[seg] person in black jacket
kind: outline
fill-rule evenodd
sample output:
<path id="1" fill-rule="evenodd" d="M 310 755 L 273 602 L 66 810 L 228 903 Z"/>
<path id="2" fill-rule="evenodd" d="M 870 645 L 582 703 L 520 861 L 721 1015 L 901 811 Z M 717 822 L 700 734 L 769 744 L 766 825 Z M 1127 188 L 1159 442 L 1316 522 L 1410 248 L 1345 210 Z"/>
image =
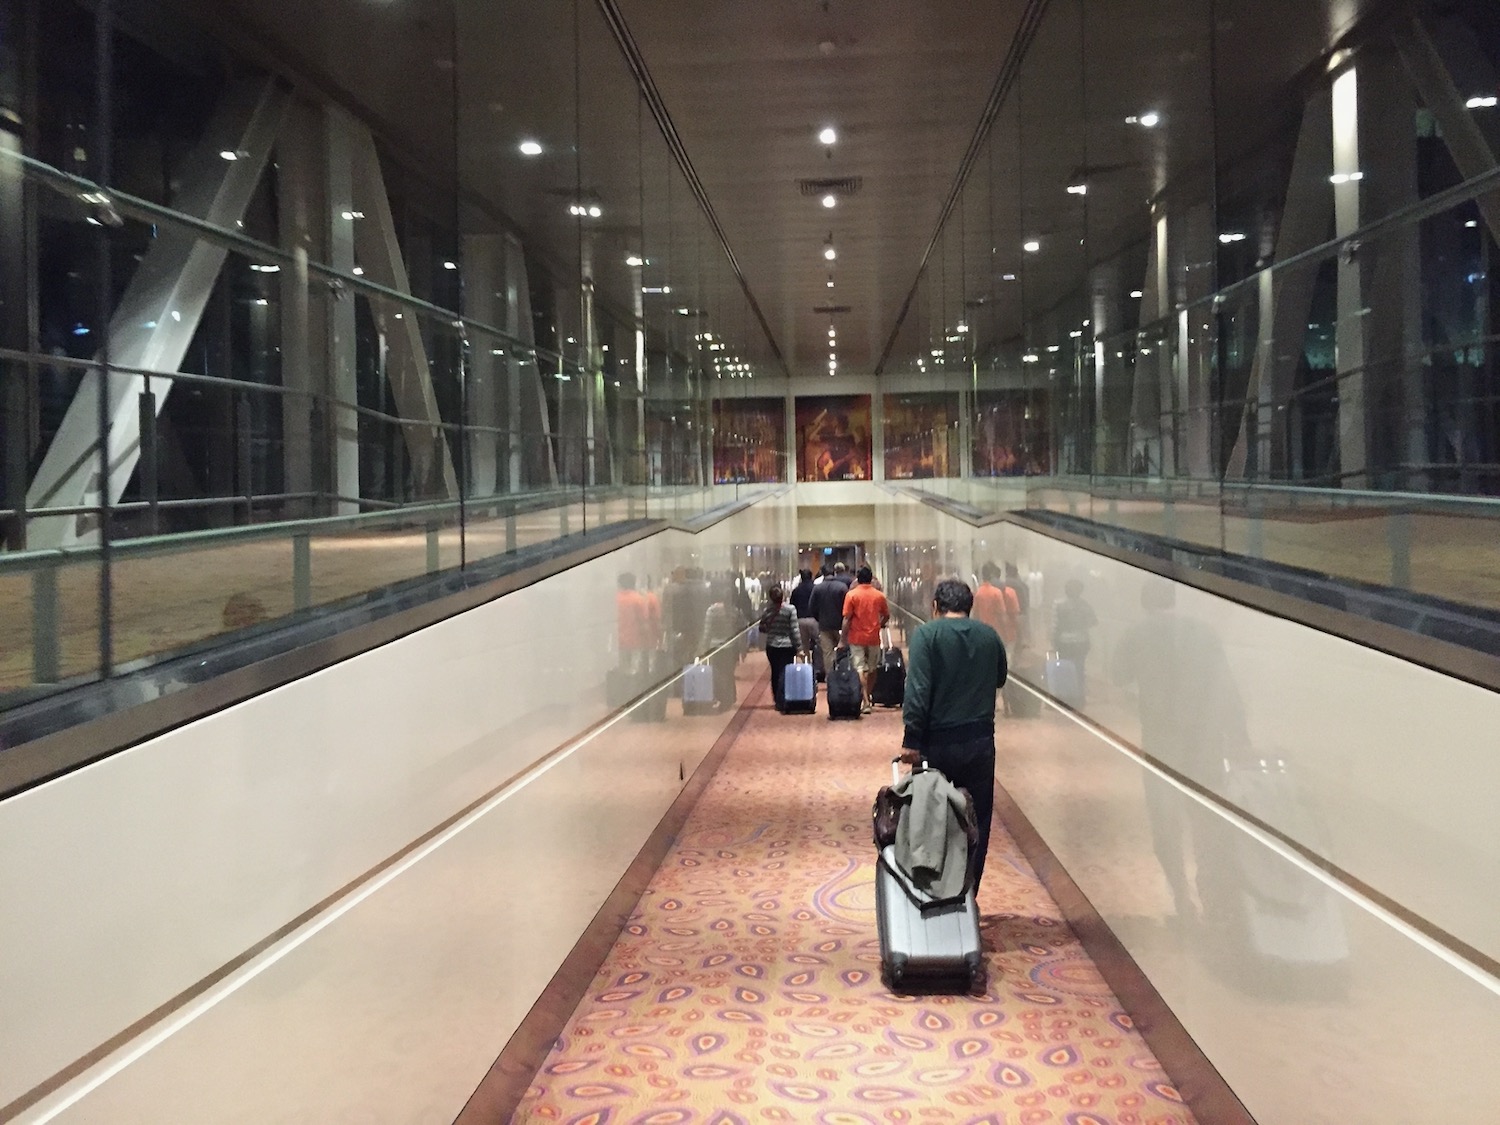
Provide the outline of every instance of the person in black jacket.
<path id="1" fill-rule="evenodd" d="M 809 618 L 813 616 L 809 607 L 815 587 L 812 571 L 807 568 L 802 568 L 799 572 L 799 582 L 792 590 L 790 596 L 791 603 L 796 610 L 799 619 Z"/>
<path id="2" fill-rule="evenodd" d="M 810 601 L 810 613 L 817 621 L 821 654 L 825 671 L 831 671 L 834 666 L 835 653 L 843 626 L 843 607 L 848 588 L 845 564 L 837 563 L 833 574 L 826 576 L 814 588 Z"/>

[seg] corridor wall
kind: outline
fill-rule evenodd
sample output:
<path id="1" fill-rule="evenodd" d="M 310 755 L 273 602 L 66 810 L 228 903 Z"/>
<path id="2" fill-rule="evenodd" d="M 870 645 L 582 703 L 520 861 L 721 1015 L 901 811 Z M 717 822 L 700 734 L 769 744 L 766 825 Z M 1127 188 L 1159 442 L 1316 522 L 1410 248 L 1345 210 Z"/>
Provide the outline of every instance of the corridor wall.
<path id="1" fill-rule="evenodd" d="M 727 714 L 642 724 L 616 719 L 557 757 L 548 757 L 608 717 L 604 678 L 614 665 L 617 576 L 662 577 L 680 565 L 727 571 L 747 545 L 791 543 L 791 507 L 771 497 L 696 534 L 672 528 L 171 732 L 0 803 L 0 1118 L 28 1106 L 20 1120 L 335 1121 L 352 1106 L 382 1104 L 386 1121 L 449 1121 L 456 1114 L 728 721 Z M 209 988 L 156 1023 L 135 1025 L 207 981 Z M 466 809 L 469 814 L 432 839 L 422 838 Z"/>
<path id="2" fill-rule="evenodd" d="M 967 578 L 986 561 L 1013 561 L 1032 579 L 1031 656 L 1018 656 L 1021 674 L 1041 686 L 1041 653 L 1050 646 L 1052 608 L 1074 579 L 1097 614 L 1076 719 L 1049 705 L 1040 719 L 1002 719 L 998 778 L 1188 1031 L 1261 1125 L 1361 1121 L 1448 1122 L 1486 1099 L 1486 1045 L 1500 1040 L 1500 914 L 1490 890 L 1500 875 L 1500 834 L 1490 798 L 1500 780 L 1490 734 L 1500 723 L 1500 699 L 1495 693 L 1005 522 L 980 529 L 904 496 L 888 495 L 876 510 L 884 558 L 933 558 Z"/>

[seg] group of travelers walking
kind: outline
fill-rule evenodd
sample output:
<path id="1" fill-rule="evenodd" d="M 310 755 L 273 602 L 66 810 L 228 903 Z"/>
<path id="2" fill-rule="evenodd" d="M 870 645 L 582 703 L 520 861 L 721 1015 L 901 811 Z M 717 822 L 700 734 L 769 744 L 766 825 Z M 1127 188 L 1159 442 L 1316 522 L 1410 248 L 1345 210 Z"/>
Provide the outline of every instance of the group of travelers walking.
<path id="1" fill-rule="evenodd" d="M 884 650 L 882 634 L 890 622 L 890 608 L 868 564 L 863 565 L 851 576 L 845 563 L 838 562 L 815 577 L 809 568 L 801 569 L 798 582 L 788 595 L 780 585 L 773 586 L 759 622 L 765 641 L 776 710 L 786 712 L 786 668 L 795 660 L 806 654 L 813 667 L 815 680 L 826 682 L 843 658 L 848 658 L 861 683 L 860 714 L 872 711 L 876 677 Z"/>

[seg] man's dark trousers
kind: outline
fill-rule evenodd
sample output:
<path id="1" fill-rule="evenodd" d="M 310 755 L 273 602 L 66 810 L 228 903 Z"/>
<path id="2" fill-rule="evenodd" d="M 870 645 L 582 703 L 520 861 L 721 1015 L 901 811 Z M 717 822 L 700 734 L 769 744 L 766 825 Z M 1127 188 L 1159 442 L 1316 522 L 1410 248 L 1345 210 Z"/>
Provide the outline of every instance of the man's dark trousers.
<path id="1" fill-rule="evenodd" d="M 978 850 L 972 884 L 977 894 L 987 855 L 994 804 L 994 789 L 996 762 L 995 736 L 991 733 L 982 738 L 927 750 L 923 753 L 927 764 L 943 773 L 953 785 L 968 791 L 972 799 L 978 830 Z"/>

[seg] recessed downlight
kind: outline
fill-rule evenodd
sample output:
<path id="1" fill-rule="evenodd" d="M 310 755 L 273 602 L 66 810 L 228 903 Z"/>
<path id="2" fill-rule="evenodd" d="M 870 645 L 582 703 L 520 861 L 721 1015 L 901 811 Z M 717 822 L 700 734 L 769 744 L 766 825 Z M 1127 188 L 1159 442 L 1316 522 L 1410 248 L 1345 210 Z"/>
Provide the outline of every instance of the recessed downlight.
<path id="1" fill-rule="evenodd" d="M 834 208 L 837 204 L 837 197 L 832 194 L 827 194 L 822 197 L 822 205 L 826 208 Z"/>
<path id="2" fill-rule="evenodd" d="M 542 145 L 534 139 L 525 139 L 517 146 L 521 154 L 528 157 L 533 157 L 541 155 L 544 150 Z"/>
<path id="3" fill-rule="evenodd" d="M 838 137 L 837 131 L 832 126 L 826 126 L 818 133 L 818 139 L 820 143 L 826 146 L 831 146 L 837 143 Z"/>
<path id="4" fill-rule="evenodd" d="M 823 256 L 824 256 L 826 260 L 832 261 L 836 259 L 837 255 L 836 249 L 832 246 L 829 246 L 825 248 Z"/>
<path id="5" fill-rule="evenodd" d="M 1029 240 L 1023 244 L 1023 251 L 1030 253 L 1037 253 L 1041 248 L 1041 244 L 1039 240 Z"/>

